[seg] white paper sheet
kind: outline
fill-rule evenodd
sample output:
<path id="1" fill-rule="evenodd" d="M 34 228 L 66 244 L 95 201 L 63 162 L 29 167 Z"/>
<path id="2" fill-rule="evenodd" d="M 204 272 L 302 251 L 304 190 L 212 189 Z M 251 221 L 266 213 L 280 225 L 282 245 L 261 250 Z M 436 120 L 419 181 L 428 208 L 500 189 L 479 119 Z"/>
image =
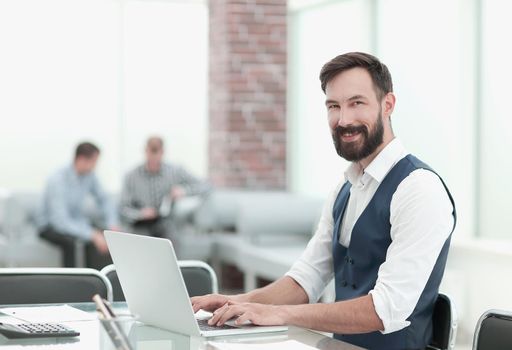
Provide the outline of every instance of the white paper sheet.
<path id="1" fill-rule="evenodd" d="M 60 306 L 23 307 L 0 308 L 0 312 L 21 320 L 28 322 L 35 323 L 53 322 L 53 323 L 73 321 L 85 321 L 97 319 L 97 315 L 93 313 L 89 313 L 72 307 L 68 305 L 62 305 Z"/>
<path id="2" fill-rule="evenodd" d="M 318 349 L 294 340 L 286 340 L 288 341 L 257 344 L 233 343 L 229 343 L 209 341 L 208 344 L 218 350 L 316 350 Z"/>

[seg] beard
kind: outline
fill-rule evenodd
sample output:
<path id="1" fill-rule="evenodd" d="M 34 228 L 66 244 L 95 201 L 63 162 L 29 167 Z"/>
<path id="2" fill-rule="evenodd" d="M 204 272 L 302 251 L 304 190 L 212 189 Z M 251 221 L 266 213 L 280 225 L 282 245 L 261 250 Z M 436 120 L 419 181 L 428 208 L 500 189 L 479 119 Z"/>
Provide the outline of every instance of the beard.
<path id="1" fill-rule="evenodd" d="M 379 112 L 377 120 L 372 126 L 372 130 L 369 130 L 365 125 L 343 127 L 337 126 L 332 135 L 335 148 L 339 156 L 349 161 L 359 161 L 371 155 L 383 142 L 384 129 L 381 112 Z M 351 142 L 342 142 L 342 136 L 345 133 L 360 133 L 362 141 L 358 140 Z"/>

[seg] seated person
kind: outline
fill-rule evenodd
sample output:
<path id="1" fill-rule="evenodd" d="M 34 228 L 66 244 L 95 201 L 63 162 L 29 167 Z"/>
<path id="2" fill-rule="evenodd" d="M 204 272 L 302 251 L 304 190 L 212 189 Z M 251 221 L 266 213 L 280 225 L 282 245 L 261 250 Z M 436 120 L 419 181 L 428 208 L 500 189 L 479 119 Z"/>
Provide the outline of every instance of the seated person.
<path id="1" fill-rule="evenodd" d="M 197 179 L 180 166 L 163 162 L 164 144 L 160 137 L 150 137 L 147 141 L 145 151 L 146 159 L 145 163 L 137 167 L 126 175 L 121 194 L 120 211 L 122 220 L 128 225 L 127 230 L 134 233 L 159 237 L 169 236 L 171 223 L 170 216 L 173 202 L 185 196 L 206 194 L 210 188 L 208 184 Z"/>
<path id="2" fill-rule="evenodd" d="M 221 325 L 235 316 L 237 325 L 249 321 L 258 325 L 292 325 L 333 333 L 335 338 L 366 349 L 393 350 L 425 349 L 433 337 L 432 316 L 447 259 L 451 237 L 456 221 L 455 204 L 446 185 L 434 170 L 409 153 L 393 132 L 391 118 L 395 103 L 391 76 L 387 67 L 372 55 L 354 52 L 338 56 L 325 64 L 320 73 L 321 86 L 326 96 L 325 107 L 333 144 L 338 155 L 351 163 L 328 199 L 315 234 L 301 256 L 286 275 L 269 285 L 244 294 L 230 296 L 216 294 L 191 298 L 194 311 L 201 309 L 214 312 L 209 325 Z M 333 278 L 335 283 L 336 298 L 334 303 L 325 304 L 317 302 L 323 290 Z"/>
<path id="3" fill-rule="evenodd" d="M 104 266 L 110 264 L 111 260 L 102 230 L 107 228 L 112 229 L 117 229 L 117 219 L 114 207 L 103 190 L 93 171 L 96 165 L 100 152 L 99 148 L 92 143 L 84 142 L 77 146 L 73 163 L 59 170 L 48 179 L 41 204 L 39 215 L 39 222 L 40 236 L 61 248 L 63 253 L 63 267 L 76 267 L 76 254 L 75 250 L 77 238 L 86 242 L 85 248 L 86 266 L 99 269 Z M 90 195 L 94 198 L 105 223 L 105 227 L 94 227 L 93 223 L 84 210 L 86 199 Z"/>

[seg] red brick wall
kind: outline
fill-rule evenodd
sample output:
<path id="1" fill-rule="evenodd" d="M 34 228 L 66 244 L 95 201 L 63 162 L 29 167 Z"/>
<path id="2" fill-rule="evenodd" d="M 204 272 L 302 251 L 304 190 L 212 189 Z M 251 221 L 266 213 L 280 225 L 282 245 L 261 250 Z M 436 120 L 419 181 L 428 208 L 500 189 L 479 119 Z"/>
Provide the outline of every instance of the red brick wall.
<path id="1" fill-rule="evenodd" d="M 286 0 L 209 0 L 210 19 L 209 104 L 210 137 L 209 142 L 209 170 L 210 178 L 214 185 L 221 187 L 238 187 L 258 189 L 284 189 L 286 184 L 286 79 L 287 33 Z"/>

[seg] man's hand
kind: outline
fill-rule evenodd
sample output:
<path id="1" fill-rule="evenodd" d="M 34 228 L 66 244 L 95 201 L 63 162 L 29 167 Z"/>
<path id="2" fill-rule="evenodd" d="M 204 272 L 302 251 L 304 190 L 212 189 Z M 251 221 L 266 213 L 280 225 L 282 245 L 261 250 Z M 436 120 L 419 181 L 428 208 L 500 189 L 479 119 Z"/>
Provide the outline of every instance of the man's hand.
<path id="1" fill-rule="evenodd" d="M 278 280 L 264 287 L 248 293 L 230 296 L 216 294 L 194 297 L 191 300 L 194 312 L 196 312 L 201 309 L 215 313 L 209 324 L 223 323 L 227 320 L 233 317 L 241 316 L 237 322 L 241 324 L 248 321 L 260 325 L 271 325 L 294 324 L 292 316 L 296 306 L 300 304 L 308 303 L 308 298 L 306 293 L 302 287 L 289 276 L 284 276 Z"/>
<path id="2" fill-rule="evenodd" d="M 97 230 L 95 230 L 92 235 L 91 238 L 92 243 L 93 243 L 98 251 L 102 254 L 108 254 L 109 250 L 108 249 L 107 243 L 102 232 Z"/>
<path id="3" fill-rule="evenodd" d="M 179 186 L 173 186 L 171 189 L 170 195 L 173 200 L 176 200 L 181 198 L 185 196 L 186 193 L 183 187 Z"/>
<path id="4" fill-rule="evenodd" d="M 221 307 L 227 303 L 231 300 L 233 301 L 237 299 L 237 296 L 229 296 L 217 294 L 210 294 L 208 295 L 192 297 L 191 301 L 194 313 L 195 313 L 201 309 L 205 311 L 213 312 Z"/>
<path id="5" fill-rule="evenodd" d="M 146 207 L 146 208 L 141 209 L 141 213 L 142 219 L 147 220 L 151 220 L 157 218 L 158 214 L 155 208 L 150 207 Z"/>
<path id="6" fill-rule="evenodd" d="M 286 318 L 286 306 L 269 305 L 253 303 L 238 303 L 233 301 L 229 301 L 218 309 L 213 312 L 213 317 L 207 322 L 211 325 L 220 326 L 232 318 L 236 318 L 235 325 L 242 325 L 247 322 L 257 325 L 268 326 L 284 325 L 287 323 Z"/>

